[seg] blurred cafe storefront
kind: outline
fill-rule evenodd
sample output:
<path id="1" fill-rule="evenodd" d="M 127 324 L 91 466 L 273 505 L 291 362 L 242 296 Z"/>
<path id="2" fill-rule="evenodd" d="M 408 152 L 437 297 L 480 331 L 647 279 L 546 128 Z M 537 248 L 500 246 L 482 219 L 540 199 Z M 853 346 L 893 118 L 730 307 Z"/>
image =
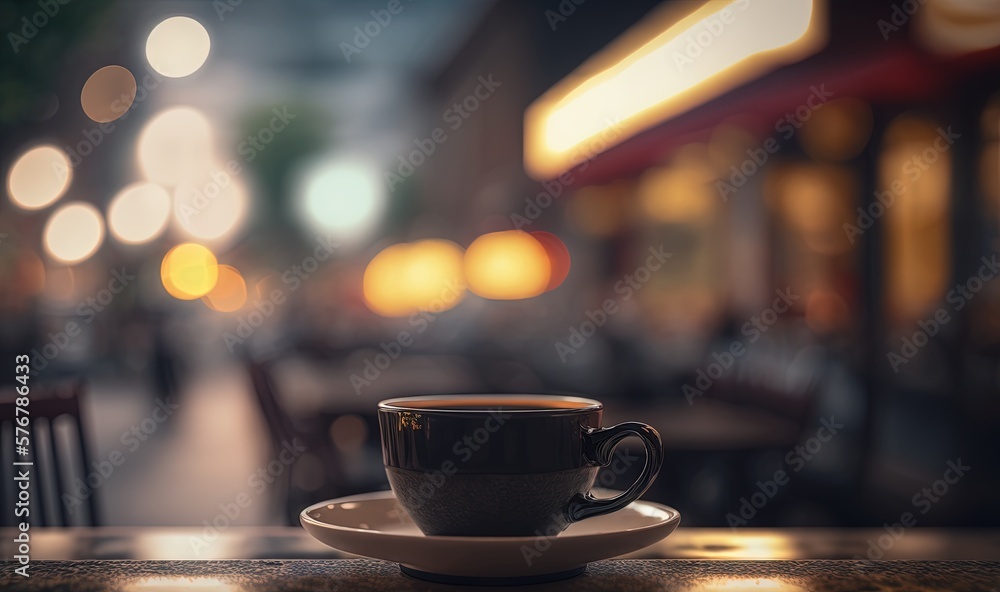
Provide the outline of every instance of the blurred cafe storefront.
<path id="1" fill-rule="evenodd" d="M 668 478 L 664 498 L 686 500 L 686 516 L 699 523 L 724 524 L 732 500 L 755 492 L 754 482 L 804 457 L 791 453 L 832 416 L 843 432 L 796 476 L 778 520 L 796 523 L 879 521 L 908 506 L 913 492 L 939 476 L 949 458 L 984 467 L 976 484 L 942 499 L 925 522 L 997 524 L 1000 514 L 983 515 L 995 471 L 996 426 L 1000 418 L 1000 284 L 994 282 L 1000 215 L 1000 84 L 1000 7 L 958 0 L 903 2 L 778 0 L 765 2 L 574 3 L 495 6 L 454 62 L 436 81 L 443 105 L 465 92 L 467 81 L 488 72 L 507 87 L 489 105 L 492 114 L 446 145 L 420 182 L 421 194 L 482 224 L 468 234 L 509 227 L 558 232 L 574 255 L 574 270 L 562 291 L 567 316 L 552 322 L 552 330 L 563 343 L 610 298 L 619 306 L 587 345 L 561 356 L 550 348 L 540 355 L 546 384 L 571 391 L 599 390 L 668 415 L 660 426 L 668 442 Z M 726 446 L 724 437 L 705 437 L 697 416 L 704 405 L 717 425 L 730 408 L 740 410 L 723 430 L 729 437 L 751 425 L 745 438 Z M 638 281 L 626 300 L 619 281 L 642 268 L 652 247 L 671 253 L 670 264 Z M 524 113 L 522 130 L 500 125 Z M 515 70 L 525 61 L 538 64 L 533 73 Z M 782 22 L 782 35 L 762 25 Z"/>

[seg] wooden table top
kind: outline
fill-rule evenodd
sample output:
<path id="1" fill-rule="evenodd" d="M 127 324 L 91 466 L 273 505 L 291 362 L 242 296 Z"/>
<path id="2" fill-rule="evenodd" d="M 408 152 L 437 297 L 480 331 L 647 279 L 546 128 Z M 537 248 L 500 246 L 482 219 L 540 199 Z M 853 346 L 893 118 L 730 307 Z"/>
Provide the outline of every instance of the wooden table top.
<path id="1" fill-rule="evenodd" d="M 923 591 L 938 590 L 1000 592 L 1000 531 L 929 528 L 911 528 L 889 545 L 885 530 L 812 528 L 764 529 L 681 528 L 661 542 L 625 557 L 591 564 L 585 574 L 566 581 L 528 587 L 540 591 L 721 591 L 742 590 L 775 591 L 878 590 Z M 168 592 L 187 590 L 214 592 L 298 590 L 391 591 L 480 590 L 486 589 L 434 584 L 406 577 L 394 563 L 352 557 L 324 546 L 297 527 L 232 527 L 222 531 L 206 551 L 194 552 L 189 541 L 202 532 L 197 528 L 125 527 L 31 529 L 30 578 L 14 574 L 14 529 L 0 529 L 0 550 L 7 561 L 0 576 L 0 588 L 3 592 L 48 590 L 87 591 Z"/>

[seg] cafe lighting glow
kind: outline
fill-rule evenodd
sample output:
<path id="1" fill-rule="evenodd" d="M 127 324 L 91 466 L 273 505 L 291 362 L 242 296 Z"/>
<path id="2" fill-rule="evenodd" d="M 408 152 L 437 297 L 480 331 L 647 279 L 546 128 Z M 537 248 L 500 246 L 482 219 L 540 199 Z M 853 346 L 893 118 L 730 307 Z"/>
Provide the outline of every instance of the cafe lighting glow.
<path id="1" fill-rule="evenodd" d="M 566 214 L 571 223 L 581 232 L 593 238 L 607 238 L 621 231 L 627 220 L 632 187 L 628 180 L 619 180 L 604 186 L 590 186 L 579 189 L 567 204 Z"/>
<path id="2" fill-rule="evenodd" d="M 638 192 L 638 202 L 642 212 L 649 219 L 664 223 L 694 224 L 710 221 L 715 213 L 719 199 L 714 187 L 711 183 L 714 177 L 712 169 L 704 164 L 682 162 L 672 166 L 651 169 L 642 176 Z"/>
<path id="3" fill-rule="evenodd" d="M 388 317 L 403 317 L 419 311 L 438 313 L 453 307 L 464 297 L 465 285 L 463 274 L 463 250 L 451 241 L 430 239 L 412 243 L 397 244 L 386 248 L 374 257 L 366 268 L 363 280 L 363 292 L 366 305 L 375 313 Z"/>
<path id="4" fill-rule="evenodd" d="M 209 55 L 211 44 L 209 35 L 205 28 L 197 21 L 188 17 L 176 16 L 167 19 L 158 24 L 149 34 L 146 44 L 146 56 L 149 63 L 156 72 L 171 78 L 185 77 L 197 71 L 204 63 Z"/>
<path id="5" fill-rule="evenodd" d="M 42 145 L 28 150 L 17 159 L 11 168 L 7 180 L 7 190 L 12 203 L 22 208 L 30 210 L 44 208 L 59 199 L 69 187 L 72 179 L 72 168 L 68 157 L 62 149 L 51 145 Z"/>
<path id="6" fill-rule="evenodd" d="M 240 229 L 247 216 L 249 209 L 249 197 L 245 186 L 225 173 L 219 168 L 215 173 L 206 175 L 201 183 L 183 184 L 177 187 L 174 193 L 174 219 L 177 226 L 189 237 L 210 242 L 220 241 L 231 236 Z"/>
<path id="7" fill-rule="evenodd" d="M 195 243 L 184 243 L 173 248 L 164 257 L 161 264 L 161 280 L 166 291 L 172 296 L 181 300 L 194 300 L 202 297 L 209 293 L 215 286 L 219 277 L 219 266 L 215 255 L 205 246 Z"/>
<path id="8" fill-rule="evenodd" d="M 52 214 L 44 229 L 44 241 L 45 249 L 52 258 L 60 262 L 72 264 L 82 262 L 91 256 L 100 246 L 104 237 L 104 224 L 100 212 L 92 205 L 81 202 L 71 202 L 62 206 Z"/>
<path id="9" fill-rule="evenodd" d="M 913 30 L 916 38 L 925 47 L 933 52 L 948 55 L 957 55 L 988 49 L 1000 45 L 1000 6 L 992 2 L 982 2 L 963 0 L 924 0 L 911 7 L 905 4 L 900 11 L 906 16 L 915 15 Z M 879 21 L 879 29 L 883 36 L 893 35 L 898 28 L 892 19 Z"/>
<path id="10" fill-rule="evenodd" d="M 137 154 L 140 170 L 147 180 L 170 187 L 183 183 L 196 183 L 209 173 L 213 159 L 213 133 L 210 121 L 201 111 L 188 107 L 175 107 L 159 113 L 145 125 L 139 137 Z"/>
<path id="11" fill-rule="evenodd" d="M 200 590 L 206 592 L 231 592 L 237 589 L 235 586 L 228 584 L 220 578 L 203 577 L 155 576 L 157 577 L 142 578 L 127 585 L 124 589 L 128 592 L 176 592 L 182 590 Z"/>
<path id="12" fill-rule="evenodd" d="M 168 224 L 171 208 L 170 194 L 162 187 L 153 183 L 135 183 L 124 188 L 113 198 L 108 208 L 107 218 L 110 232 L 119 241 L 129 244 L 138 244 L 145 243 L 159 236 Z"/>
<path id="13" fill-rule="evenodd" d="M 202 301 L 211 309 L 220 312 L 233 312 L 241 309 L 247 301 L 247 287 L 244 279 L 238 270 L 233 267 L 225 265 L 219 265 L 217 282 L 209 293 L 202 297 Z"/>
<path id="14" fill-rule="evenodd" d="M 299 180 L 296 199 L 299 216 L 308 227 L 317 232 L 324 232 L 346 242 L 356 242 L 370 235 L 380 220 L 385 208 L 387 199 L 385 187 L 381 180 L 379 169 L 375 164 L 359 158 L 338 157 L 316 163 L 306 169 Z"/>
<path id="15" fill-rule="evenodd" d="M 46 272 L 44 263 L 36 253 L 29 249 L 24 249 L 10 262 L 11 270 L 6 287 L 8 294 L 13 294 L 17 300 L 42 293 L 46 286 Z"/>
<path id="16" fill-rule="evenodd" d="M 559 237 L 551 233 L 543 231 L 536 231 L 530 233 L 532 237 L 538 241 L 544 248 L 549 258 L 551 270 L 549 282 L 546 287 L 546 291 L 550 291 L 561 285 L 568 275 L 571 265 L 571 258 L 567 247 Z"/>
<path id="17" fill-rule="evenodd" d="M 465 275 L 469 289 L 481 297 L 500 300 L 522 299 L 536 296 L 546 291 L 551 275 L 551 265 L 546 250 L 539 241 L 526 232 L 516 230 L 491 233 L 480 236 L 466 250 L 464 265 Z"/>
<path id="18" fill-rule="evenodd" d="M 756 590 L 763 592 L 806 592 L 807 589 L 800 586 L 791 581 L 775 578 L 762 578 L 758 577 L 738 578 L 716 577 L 707 577 L 694 580 L 693 586 L 682 588 L 682 590 L 693 592 L 722 592 Z"/>
<path id="19" fill-rule="evenodd" d="M 823 0 L 769 0 L 765 2 L 733 0 L 726 2 L 708 2 L 688 16 L 676 20 L 677 7 L 670 4 L 627 33 L 531 105 L 525 115 L 525 167 L 536 178 L 551 178 L 577 164 L 583 159 L 784 64 L 797 61 L 818 50 L 825 38 L 820 16 Z"/>
<path id="20" fill-rule="evenodd" d="M 363 279 L 363 290 L 365 302 L 369 309 L 382 316 L 389 317 L 399 317 L 408 315 L 411 311 L 407 296 L 401 288 L 398 277 L 402 270 L 406 267 L 409 244 L 398 244 L 387 247 L 376 255 L 369 263 L 366 268 Z"/>
<path id="21" fill-rule="evenodd" d="M 93 73 L 88 79 L 81 90 L 81 105 L 84 112 L 91 120 L 100 123 L 111 122 L 121 117 L 132 105 L 135 99 L 137 88 L 135 79 L 129 70 L 121 66 L 111 65 L 102 68 Z"/>

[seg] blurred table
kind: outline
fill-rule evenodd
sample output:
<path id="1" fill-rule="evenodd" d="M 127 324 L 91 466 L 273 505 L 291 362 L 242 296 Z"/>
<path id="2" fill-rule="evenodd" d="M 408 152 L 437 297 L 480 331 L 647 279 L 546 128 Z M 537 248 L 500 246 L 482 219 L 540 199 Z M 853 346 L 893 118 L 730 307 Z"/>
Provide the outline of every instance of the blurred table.
<path id="1" fill-rule="evenodd" d="M 567 591 L 662 592 L 670 591 L 751 590 L 803 591 L 876 590 L 926 591 L 931 590 L 994 591 L 1000 584 L 1000 563 L 967 561 L 884 561 L 874 562 L 817 560 L 789 561 L 610 560 L 591 564 L 584 574 L 568 580 L 528 587 L 533 590 Z M 178 590 L 227 591 L 332 590 L 349 592 L 388 591 L 398 592 L 474 590 L 484 589 L 429 583 L 402 575 L 395 564 L 367 559 L 330 560 L 132 561 L 46 561 L 34 563 L 30 579 L 15 575 L 9 567 L 0 576 L 0 589 L 10 592 L 48 590 L 98 591 L 115 590 L 134 592 Z"/>
<path id="2" fill-rule="evenodd" d="M 792 420 L 775 414 L 710 399 L 699 400 L 696 405 L 678 404 L 669 406 L 639 407 L 611 403 L 606 406 L 603 425 L 607 426 L 627 421 L 642 421 L 651 425 L 659 432 L 668 453 L 684 450 L 708 451 L 758 449 L 772 447 L 787 447 L 794 444 L 800 436 L 800 426 Z"/>

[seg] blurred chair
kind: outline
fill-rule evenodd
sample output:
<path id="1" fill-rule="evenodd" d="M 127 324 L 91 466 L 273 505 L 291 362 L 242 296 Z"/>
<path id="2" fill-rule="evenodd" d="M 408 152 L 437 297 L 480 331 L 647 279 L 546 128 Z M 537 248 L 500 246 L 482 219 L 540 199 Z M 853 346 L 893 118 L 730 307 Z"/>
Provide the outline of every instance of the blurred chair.
<path id="1" fill-rule="evenodd" d="M 68 383 L 44 386 L 30 384 L 28 412 L 30 418 L 29 441 L 30 454 L 26 456 L 17 455 L 15 446 L 16 416 L 16 390 L 0 390 L 0 427 L 2 462 L 15 473 L 20 467 L 12 466 L 13 462 L 28 461 L 34 464 L 24 468 L 30 469 L 30 521 L 33 526 L 95 526 L 100 524 L 96 491 L 91 490 L 82 503 L 87 511 L 71 524 L 63 500 L 63 495 L 72 493 L 72 489 L 67 487 L 76 478 L 84 482 L 91 462 L 87 451 L 86 432 L 81 413 L 82 381 L 75 380 Z M 12 479 L 5 479 L 0 489 L 4 501 L 3 526 L 17 525 L 24 518 L 12 515 L 19 488 L 18 483 Z M 64 429 L 69 431 L 67 446 L 60 446 L 58 433 Z"/>
<path id="2" fill-rule="evenodd" d="M 290 524 L 298 524 L 298 515 L 302 508 L 324 499 L 388 489 L 389 485 L 383 469 L 376 402 L 389 397 L 436 393 L 482 392 L 483 381 L 476 366 L 465 356 L 421 350 L 420 354 L 404 352 L 375 374 L 366 362 L 381 352 L 380 343 L 354 344 L 348 348 L 334 347 L 323 341 L 300 338 L 281 350 L 266 357 L 246 358 L 245 364 L 267 425 L 274 450 L 280 451 L 282 442 L 300 438 L 307 450 L 282 477 L 284 490 L 277 497 Z M 366 377 L 367 385 L 355 387 L 351 376 Z"/>
<path id="3" fill-rule="evenodd" d="M 317 501 L 386 488 L 384 476 L 379 473 L 380 478 L 374 482 L 352 478 L 349 469 L 353 460 L 337 444 L 331 428 L 345 417 L 350 417 L 349 423 L 355 426 L 360 422 L 358 447 L 378 446 L 377 420 L 373 408 L 370 417 L 360 416 L 351 410 L 340 412 L 323 409 L 294 410 L 278 377 L 277 366 L 288 359 L 285 355 L 263 360 L 246 359 L 246 367 L 267 426 L 274 454 L 280 453 L 286 442 L 290 444 L 301 441 L 306 450 L 280 478 L 274 497 L 277 509 L 288 524 L 298 524 L 298 515 L 303 508 Z"/>

